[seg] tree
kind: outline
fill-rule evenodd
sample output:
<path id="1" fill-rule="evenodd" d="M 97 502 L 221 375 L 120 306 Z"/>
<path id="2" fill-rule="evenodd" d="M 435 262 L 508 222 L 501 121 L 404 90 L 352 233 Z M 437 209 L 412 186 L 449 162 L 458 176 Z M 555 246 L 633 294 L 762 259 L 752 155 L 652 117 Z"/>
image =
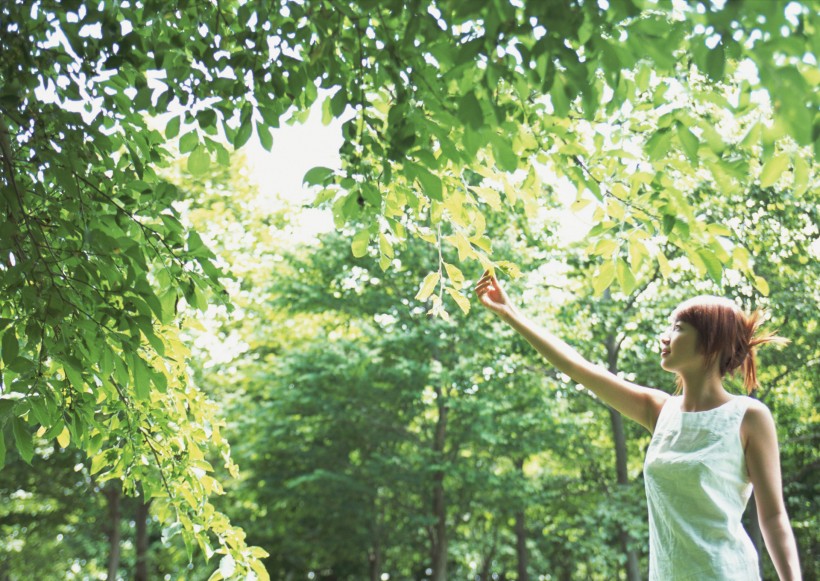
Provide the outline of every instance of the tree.
<path id="1" fill-rule="evenodd" d="M 698 219 L 691 202 L 701 181 L 735 193 L 785 182 L 805 193 L 814 167 L 808 148 L 817 148 L 817 11 L 811 3 L 728 2 L 721 8 L 675 10 L 670 2 L 611 0 L 607 9 L 595 2 L 441 3 L 316 0 L 302 3 L 180 2 L 173 5 L 158 0 L 115 6 L 78 0 L 30 2 L 16 0 L 3 3 L 0 78 L 0 185 L 2 376 L 0 420 L 24 460 L 32 460 L 33 431 L 86 452 L 98 480 L 122 478 L 126 492 L 151 497 L 154 512 L 209 555 L 214 537 L 224 555 L 220 576 L 260 570 L 259 554 L 207 499 L 222 487 L 210 477 L 204 451 L 212 441 L 229 458 L 212 406 L 189 381 L 184 363 L 187 353 L 176 335 L 182 301 L 199 309 L 223 298 L 220 274 L 199 234 L 182 226 L 175 205 L 185 194 L 160 177 L 159 170 L 179 152 L 193 173 L 205 172 L 213 161 L 230 162 L 224 141 L 238 149 L 254 135 L 270 148 L 271 132 L 287 114 L 297 121 L 327 88 L 325 117 L 354 113 L 345 126 L 342 170 L 313 169 L 305 181 L 325 186 L 318 199 L 332 205 L 338 224 L 354 223 L 353 252 L 361 256 L 372 240 L 382 266 L 389 267 L 397 247 L 411 235 L 458 253 L 448 273 L 441 261 L 426 280 L 436 314 L 444 313 L 443 296 L 464 307 L 457 262 L 497 266 L 484 230 L 485 215 L 520 202 L 532 213 L 542 191 L 534 161 L 569 180 L 580 192 L 577 204 L 595 203 L 600 262 L 594 281 L 599 292 L 615 282 L 629 294 L 639 268 L 623 259 L 627 248 L 664 268 L 668 259 L 646 240 L 667 236 L 701 270 L 717 280 L 724 266 L 736 268 L 764 289 L 750 262 L 720 249 L 737 235 Z M 769 95 L 773 111 L 743 137 L 711 130 L 722 120 L 750 110 L 757 90 Z M 611 140 L 613 126 L 630 136 Z M 757 72 L 743 79 L 745 62 Z"/>

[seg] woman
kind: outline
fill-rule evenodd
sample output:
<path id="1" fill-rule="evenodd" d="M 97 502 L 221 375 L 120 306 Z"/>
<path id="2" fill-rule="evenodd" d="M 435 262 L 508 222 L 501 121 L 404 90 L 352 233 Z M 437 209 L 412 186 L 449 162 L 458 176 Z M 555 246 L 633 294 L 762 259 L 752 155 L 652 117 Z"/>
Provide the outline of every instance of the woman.
<path id="1" fill-rule="evenodd" d="M 537 328 L 517 311 L 493 274 L 486 272 L 474 287 L 481 302 L 516 330 L 556 368 L 595 393 L 601 400 L 648 429 L 653 434 L 647 453 L 644 468 L 650 528 L 649 579 L 658 581 L 707 580 L 759 580 L 757 553 L 739 521 L 754 487 L 759 520 L 768 550 L 781 581 L 801 580 L 797 549 L 783 501 L 778 447 L 774 422 L 768 408 L 756 399 L 728 394 L 721 381 L 725 375 L 741 369 L 748 392 L 756 386 L 755 346 L 771 342 L 786 343 L 784 339 L 769 334 L 755 335 L 761 321 L 759 311 L 748 316 L 731 301 L 716 297 L 697 297 L 679 305 L 670 317 L 671 325 L 660 337 L 662 369 L 676 373 L 680 395 L 671 396 L 660 390 L 643 387 L 620 378 L 584 359 L 577 351 L 552 334 Z"/>

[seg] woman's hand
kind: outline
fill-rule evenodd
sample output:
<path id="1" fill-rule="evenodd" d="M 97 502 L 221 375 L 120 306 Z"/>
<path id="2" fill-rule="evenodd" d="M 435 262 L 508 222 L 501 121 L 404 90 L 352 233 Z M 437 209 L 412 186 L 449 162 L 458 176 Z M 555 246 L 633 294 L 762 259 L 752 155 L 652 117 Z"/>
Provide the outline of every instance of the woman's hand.
<path id="1" fill-rule="evenodd" d="M 475 286 L 475 291 L 480 301 L 484 306 L 502 317 L 512 315 L 515 311 L 514 307 L 495 276 L 488 271 L 485 272 Z"/>

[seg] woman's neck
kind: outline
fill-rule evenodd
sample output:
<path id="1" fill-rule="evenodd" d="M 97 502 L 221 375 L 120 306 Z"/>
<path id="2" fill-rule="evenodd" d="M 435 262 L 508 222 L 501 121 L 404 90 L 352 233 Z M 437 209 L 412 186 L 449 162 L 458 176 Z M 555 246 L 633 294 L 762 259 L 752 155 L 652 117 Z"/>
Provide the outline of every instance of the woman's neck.
<path id="1" fill-rule="evenodd" d="M 682 407 L 683 411 L 707 411 L 728 402 L 731 396 L 724 388 L 719 373 L 715 370 L 704 371 L 686 374 L 681 374 L 683 382 L 683 400 Z"/>

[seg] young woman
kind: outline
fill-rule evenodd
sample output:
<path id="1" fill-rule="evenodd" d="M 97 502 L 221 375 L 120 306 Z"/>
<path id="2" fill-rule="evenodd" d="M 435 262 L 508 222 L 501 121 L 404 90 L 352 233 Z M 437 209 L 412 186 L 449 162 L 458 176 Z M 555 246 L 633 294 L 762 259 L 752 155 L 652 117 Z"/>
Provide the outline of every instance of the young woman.
<path id="1" fill-rule="evenodd" d="M 676 374 L 680 395 L 670 396 L 663 391 L 631 383 L 584 359 L 578 352 L 557 337 L 533 325 L 514 306 L 494 275 L 485 272 L 474 288 L 482 303 L 516 330 L 556 368 L 595 393 L 604 402 L 645 427 L 653 434 L 644 463 L 645 484 L 649 511 L 649 581 L 747 581 L 759 579 L 758 555 L 740 520 L 754 487 L 759 521 L 768 551 L 782 581 L 801 580 L 797 549 L 783 501 L 779 455 L 775 426 L 769 409 L 757 399 L 729 394 L 722 385 L 723 376 L 741 369 L 747 392 L 756 386 L 755 346 L 771 342 L 787 342 L 770 334 L 756 334 L 761 321 L 759 311 L 748 316 L 730 300 L 716 297 L 697 297 L 679 305 L 670 317 L 671 326 L 660 336 L 661 368 Z"/>

